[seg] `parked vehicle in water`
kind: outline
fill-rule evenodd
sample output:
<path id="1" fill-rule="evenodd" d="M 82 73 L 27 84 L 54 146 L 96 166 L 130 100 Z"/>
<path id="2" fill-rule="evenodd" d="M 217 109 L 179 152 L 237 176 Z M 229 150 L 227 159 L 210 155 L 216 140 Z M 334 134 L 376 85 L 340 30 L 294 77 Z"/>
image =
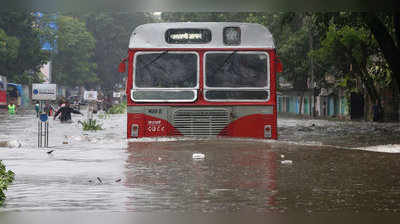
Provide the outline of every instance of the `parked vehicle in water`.
<path id="1" fill-rule="evenodd" d="M 163 23 L 147 24 L 137 27 L 132 33 L 129 46 L 129 56 L 120 63 L 120 72 L 124 72 L 128 60 L 128 76 L 126 85 L 127 105 L 127 138 L 134 138 L 169 136 L 224 136 L 269 139 L 277 139 L 276 78 L 276 73 L 281 71 L 282 67 L 277 57 L 274 42 L 271 34 L 268 29 L 261 25 L 248 23 Z"/>
<path id="2" fill-rule="evenodd" d="M 0 76 L 0 107 L 4 108 L 5 107 L 7 106 L 7 78 L 4 76 Z"/>
<path id="3" fill-rule="evenodd" d="M 9 105 L 12 101 L 15 105 L 20 106 L 21 106 L 22 102 L 22 97 L 21 99 L 22 93 L 22 86 L 21 84 L 9 83 L 7 85 L 7 101 Z"/>

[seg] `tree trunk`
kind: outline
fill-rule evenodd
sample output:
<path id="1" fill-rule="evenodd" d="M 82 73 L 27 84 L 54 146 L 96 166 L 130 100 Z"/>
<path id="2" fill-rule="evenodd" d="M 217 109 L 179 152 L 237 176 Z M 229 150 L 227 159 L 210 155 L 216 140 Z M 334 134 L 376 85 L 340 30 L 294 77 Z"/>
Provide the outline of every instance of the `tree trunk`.
<path id="1" fill-rule="evenodd" d="M 378 17 L 375 13 L 371 12 L 365 14 L 365 21 L 368 26 L 371 30 L 380 47 L 387 62 L 388 63 L 393 75 L 393 78 L 396 82 L 398 88 L 400 88 L 400 65 L 399 61 L 400 57 L 400 49 L 395 43 L 387 28 Z M 399 24 L 398 13 L 396 13 L 394 22 Z M 395 33 L 398 34 L 400 27 L 395 27 L 396 31 Z"/>
<path id="2" fill-rule="evenodd" d="M 394 23 L 396 43 L 397 41 L 397 47 L 400 48 L 400 12 L 395 12 L 394 15 L 393 21 Z"/>
<path id="3" fill-rule="evenodd" d="M 397 88 L 396 83 L 391 84 L 393 85 L 392 91 L 393 91 L 392 95 L 393 103 L 392 101 L 393 107 L 393 113 L 392 120 L 395 121 L 399 121 L 399 114 L 400 98 L 399 100 L 400 96 L 398 89 L 398 86 Z"/>
<path id="4" fill-rule="evenodd" d="M 370 97 L 371 102 L 375 103 L 376 100 L 379 100 L 380 103 L 379 95 L 378 92 L 375 87 L 373 80 L 369 77 L 369 75 L 366 70 L 361 73 L 363 73 L 362 76 L 363 76 L 362 78 L 363 82 L 365 85 L 367 92 Z"/>

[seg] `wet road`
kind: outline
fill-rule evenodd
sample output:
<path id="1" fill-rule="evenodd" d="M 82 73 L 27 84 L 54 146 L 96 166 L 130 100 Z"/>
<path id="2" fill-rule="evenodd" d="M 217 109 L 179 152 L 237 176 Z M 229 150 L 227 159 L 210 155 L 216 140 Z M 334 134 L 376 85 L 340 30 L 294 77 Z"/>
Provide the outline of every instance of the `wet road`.
<path id="1" fill-rule="evenodd" d="M 114 115 L 102 120 L 104 131 L 84 132 L 76 121 L 83 117 L 73 114 L 74 124 L 66 124 L 50 121 L 50 145 L 53 153 L 47 154 L 48 149 L 37 149 L 37 120 L 30 111 L 24 114 L 10 117 L 5 113 L 0 114 L 0 141 L 10 142 L 8 147 L 0 146 L 0 159 L 16 173 L 16 179 L 9 188 L 5 205 L 0 211 L 137 211 L 212 212 L 216 211 L 305 212 L 400 212 L 400 124 L 385 124 L 315 120 L 304 120 L 285 118 L 279 119 L 280 141 L 229 139 L 196 140 L 192 139 L 169 139 L 125 141 L 125 115 Z M 193 153 L 203 153 L 206 158 L 197 160 L 192 159 Z"/>

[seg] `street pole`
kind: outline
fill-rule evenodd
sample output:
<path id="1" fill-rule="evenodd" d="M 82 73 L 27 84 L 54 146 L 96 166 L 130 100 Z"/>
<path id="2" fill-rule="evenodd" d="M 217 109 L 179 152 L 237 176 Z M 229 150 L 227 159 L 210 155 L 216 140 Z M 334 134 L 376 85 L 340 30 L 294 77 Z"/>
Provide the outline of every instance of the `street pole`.
<path id="1" fill-rule="evenodd" d="M 38 148 L 45 147 L 47 148 L 48 147 L 49 137 L 49 124 L 47 112 L 44 109 L 44 103 L 41 99 L 39 102 L 39 110 L 38 129 Z"/>

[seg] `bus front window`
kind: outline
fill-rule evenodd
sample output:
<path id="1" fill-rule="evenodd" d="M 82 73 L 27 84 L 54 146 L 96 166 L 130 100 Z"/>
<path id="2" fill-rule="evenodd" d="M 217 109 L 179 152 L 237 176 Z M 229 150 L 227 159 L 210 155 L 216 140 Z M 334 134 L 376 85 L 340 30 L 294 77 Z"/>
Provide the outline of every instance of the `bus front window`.
<path id="1" fill-rule="evenodd" d="M 269 60 L 267 52 L 241 52 L 235 51 L 233 52 L 207 52 L 205 58 L 205 78 L 206 88 L 205 97 L 209 100 L 219 100 L 260 101 L 266 101 L 269 97 Z"/>
<path id="2" fill-rule="evenodd" d="M 136 87 L 141 88 L 194 88 L 197 86 L 198 62 L 198 58 L 196 54 L 192 53 L 172 53 L 164 51 L 166 52 L 148 53 L 139 53 L 136 57 L 135 75 L 134 78 Z"/>
<path id="3" fill-rule="evenodd" d="M 140 52 L 135 55 L 134 77 L 134 87 L 131 95 L 133 100 L 137 102 L 191 102 L 195 101 L 197 97 L 198 81 L 198 70 L 199 63 L 198 54 L 193 52 L 172 52 L 165 51 L 161 52 Z"/>

